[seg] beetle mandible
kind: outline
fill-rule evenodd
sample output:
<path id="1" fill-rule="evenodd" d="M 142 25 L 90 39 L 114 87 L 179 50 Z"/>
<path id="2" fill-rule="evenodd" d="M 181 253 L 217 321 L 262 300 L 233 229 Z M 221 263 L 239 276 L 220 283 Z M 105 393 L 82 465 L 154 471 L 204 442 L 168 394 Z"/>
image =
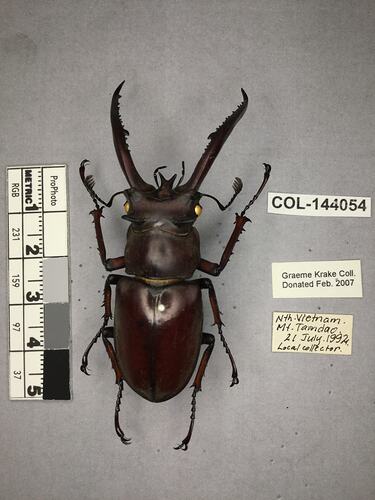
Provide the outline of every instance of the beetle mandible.
<path id="1" fill-rule="evenodd" d="M 215 335 L 203 332 L 202 290 L 207 290 L 217 332 L 232 366 L 232 386 L 239 382 L 235 362 L 223 334 L 223 325 L 214 287 L 211 280 L 207 278 L 189 280 L 196 270 L 215 276 L 219 275 L 227 264 L 240 235 L 249 219 L 244 215 L 263 190 L 270 175 L 271 167 L 266 163 L 263 181 L 255 195 L 235 219 L 235 225 L 218 264 L 200 257 L 199 233 L 193 226 L 202 209 L 200 201 L 203 196 L 213 199 L 222 211 L 228 208 L 242 189 L 242 181 L 237 176 L 233 183 L 234 194 L 225 206 L 213 196 L 199 191 L 200 186 L 230 133 L 246 111 L 248 99 L 242 88 L 243 101 L 209 137 L 209 143 L 189 179 L 182 184 L 186 167 L 182 164 L 182 174 L 175 186 L 176 175 L 167 180 L 160 171 L 163 167 L 156 168 L 154 172 L 155 186 L 144 181 L 134 165 L 127 142 L 128 131 L 124 129 L 119 110 L 120 93 L 123 81 L 114 92 L 111 105 L 111 120 L 114 144 L 119 162 L 130 188 L 115 193 L 108 202 L 103 201 L 94 190 L 94 176 L 85 174 L 86 159 L 80 164 L 80 176 L 95 205 L 92 214 L 100 257 L 105 269 L 110 272 L 105 282 L 103 324 L 88 346 L 82 358 L 81 370 L 87 374 L 88 356 L 91 347 L 101 337 L 113 367 L 118 391 L 115 408 L 115 430 L 123 444 L 130 444 L 130 439 L 126 437 L 119 423 L 119 416 L 124 380 L 139 395 L 152 402 L 162 402 L 174 397 L 187 385 L 197 365 L 201 346 L 206 345 L 194 378 L 189 429 L 187 435 L 175 449 L 187 449 L 191 438 L 195 419 L 197 394 L 201 389 L 201 382 L 215 343 Z M 129 221 L 124 257 L 108 258 L 101 228 L 103 206 L 110 207 L 117 195 L 125 195 L 123 220 Z M 111 285 L 116 287 L 115 297 L 114 326 L 107 326 L 112 317 L 111 302 Z M 128 276 L 111 273 L 123 268 Z"/>

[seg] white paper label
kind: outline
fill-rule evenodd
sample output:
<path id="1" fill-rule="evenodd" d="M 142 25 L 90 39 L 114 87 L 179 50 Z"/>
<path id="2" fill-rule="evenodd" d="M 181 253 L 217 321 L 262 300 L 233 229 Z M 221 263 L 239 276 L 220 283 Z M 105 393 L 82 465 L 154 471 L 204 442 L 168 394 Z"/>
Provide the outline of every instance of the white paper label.
<path id="1" fill-rule="evenodd" d="M 44 212 L 54 211 L 54 212 L 67 210 L 66 187 L 66 170 L 65 166 L 57 166 L 43 169 L 43 208 Z"/>
<path id="2" fill-rule="evenodd" d="M 347 217 L 371 217 L 371 197 L 349 196 L 321 195 L 293 194 L 294 193 L 268 193 L 268 212 L 276 214 L 291 215 L 314 216 Z"/>
<path id="3" fill-rule="evenodd" d="M 324 314 L 319 313 L 283 312 L 273 312 L 272 340 L 272 352 L 314 353 L 319 354 L 351 355 L 352 350 L 352 339 L 353 315 Z"/>
<path id="4" fill-rule="evenodd" d="M 272 276 L 273 298 L 306 298 L 317 297 L 321 298 L 328 297 L 334 298 L 347 297 L 354 298 L 363 296 L 362 291 L 361 264 L 360 260 L 345 260 L 341 261 L 325 261 L 293 262 L 272 263 Z"/>

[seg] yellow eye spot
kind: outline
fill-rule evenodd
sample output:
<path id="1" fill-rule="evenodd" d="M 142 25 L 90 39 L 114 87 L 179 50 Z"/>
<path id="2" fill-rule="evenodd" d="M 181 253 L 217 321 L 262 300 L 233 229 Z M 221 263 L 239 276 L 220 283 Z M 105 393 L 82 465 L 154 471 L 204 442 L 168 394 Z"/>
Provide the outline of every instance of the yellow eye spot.
<path id="1" fill-rule="evenodd" d="M 198 203 L 196 206 L 195 204 L 194 210 L 196 215 L 199 216 L 201 215 L 203 209 L 202 208 Z"/>
<path id="2" fill-rule="evenodd" d="M 130 210 L 130 205 L 129 201 L 126 201 L 125 205 L 124 203 L 124 209 L 125 213 L 128 213 Z"/>

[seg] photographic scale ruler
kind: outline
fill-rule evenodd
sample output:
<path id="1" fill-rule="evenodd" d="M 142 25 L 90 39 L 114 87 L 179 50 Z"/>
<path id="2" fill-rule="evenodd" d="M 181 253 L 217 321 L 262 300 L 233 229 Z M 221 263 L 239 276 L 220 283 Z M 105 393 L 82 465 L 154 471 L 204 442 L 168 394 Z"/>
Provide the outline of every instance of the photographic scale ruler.
<path id="1" fill-rule="evenodd" d="M 8 267 L 9 301 L 9 394 L 11 400 L 70 400 L 70 316 L 69 293 L 68 244 L 68 226 L 66 165 L 8 166 L 7 171 L 8 210 Z"/>

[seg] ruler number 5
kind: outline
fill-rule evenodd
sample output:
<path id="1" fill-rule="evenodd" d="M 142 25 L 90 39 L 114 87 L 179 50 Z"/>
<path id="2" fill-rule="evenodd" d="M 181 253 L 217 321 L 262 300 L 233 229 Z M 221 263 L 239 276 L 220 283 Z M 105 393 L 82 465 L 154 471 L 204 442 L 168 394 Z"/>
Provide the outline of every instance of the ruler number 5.
<path id="1" fill-rule="evenodd" d="M 30 386 L 32 385 L 28 386 L 27 391 L 28 395 L 34 397 L 32 396 L 40 395 L 42 391 L 41 387 L 39 386 Z"/>

